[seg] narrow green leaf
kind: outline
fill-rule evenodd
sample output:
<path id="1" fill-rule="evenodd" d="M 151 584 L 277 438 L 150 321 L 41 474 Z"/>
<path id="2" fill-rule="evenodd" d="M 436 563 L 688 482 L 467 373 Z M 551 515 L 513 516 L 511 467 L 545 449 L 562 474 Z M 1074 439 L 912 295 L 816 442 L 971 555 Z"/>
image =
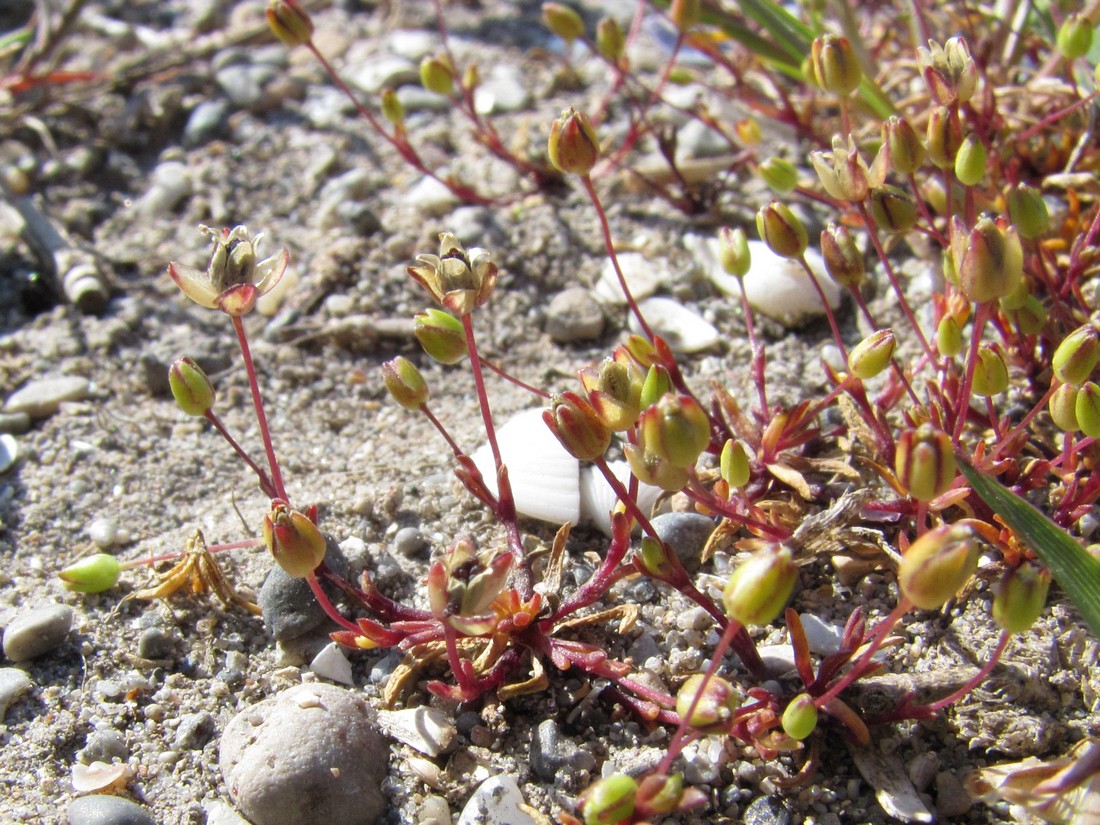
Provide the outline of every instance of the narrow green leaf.
<path id="1" fill-rule="evenodd" d="M 960 468 L 974 490 L 1036 554 L 1071 600 L 1094 633 L 1100 638 L 1100 561 L 1094 558 L 1062 529 L 1023 499 L 966 463 L 961 461 Z"/>

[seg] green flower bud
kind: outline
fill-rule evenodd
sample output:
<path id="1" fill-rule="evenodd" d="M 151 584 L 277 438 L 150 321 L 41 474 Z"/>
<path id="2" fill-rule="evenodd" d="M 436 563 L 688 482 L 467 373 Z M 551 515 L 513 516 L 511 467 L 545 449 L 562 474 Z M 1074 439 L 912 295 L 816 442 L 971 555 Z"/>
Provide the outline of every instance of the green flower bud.
<path id="1" fill-rule="evenodd" d="M 1072 13 L 1065 19 L 1056 36 L 1056 44 L 1059 52 L 1068 60 L 1072 60 L 1085 56 L 1091 49 L 1093 38 L 1093 25 L 1084 14 Z"/>
<path id="2" fill-rule="evenodd" d="M 751 264 L 751 254 L 746 234 L 742 228 L 732 229 L 724 226 L 718 232 L 719 248 L 719 258 L 724 270 L 729 274 L 739 278 L 744 277 L 749 271 Z"/>
<path id="3" fill-rule="evenodd" d="M 620 65 L 625 53 L 626 42 L 624 32 L 614 17 L 605 17 L 599 21 L 596 31 L 596 39 L 597 49 L 602 56 L 613 63 Z"/>
<path id="4" fill-rule="evenodd" d="M 680 772 L 670 775 L 647 775 L 639 784 L 636 800 L 636 806 L 640 811 L 644 811 L 646 816 L 668 814 L 677 810 L 683 798 L 683 776 Z"/>
<path id="5" fill-rule="evenodd" d="M 701 0 L 672 0 L 668 14 L 672 22 L 681 33 L 685 33 L 697 24 L 701 18 L 702 6 Z"/>
<path id="6" fill-rule="evenodd" d="M 673 390 L 670 376 L 666 368 L 657 364 L 650 366 L 643 383 L 639 398 L 640 409 L 647 409 L 657 403 L 660 399 Z"/>
<path id="7" fill-rule="evenodd" d="M 985 176 L 987 157 L 986 149 L 980 138 L 971 133 L 965 137 L 955 156 L 954 169 L 956 177 L 964 186 L 976 186 Z"/>
<path id="8" fill-rule="evenodd" d="M 914 500 L 929 502 L 948 490 L 956 477 L 956 461 L 949 436 L 926 423 L 915 430 L 908 430 L 902 433 L 896 446 L 895 468 L 898 481 Z"/>
<path id="9" fill-rule="evenodd" d="M 802 256 L 808 244 L 808 238 L 804 225 L 786 205 L 778 201 L 774 201 L 757 211 L 756 222 L 759 236 L 773 252 L 781 257 L 796 259 Z"/>
<path id="10" fill-rule="evenodd" d="M 1100 386 L 1089 380 L 1079 388 L 1075 404 L 1076 418 L 1082 432 L 1087 436 L 1093 438 L 1100 437 Z"/>
<path id="11" fill-rule="evenodd" d="M 839 285 L 848 289 L 858 289 L 865 278 L 866 270 L 863 255 L 847 227 L 831 223 L 821 234 L 820 239 L 821 253 L 829 276 Z"/>
<path id="12" fill-rule="evenodd" d="M 641 373 L 635 364 L 625 358 L 606 358 L 597 370 L 589 368 L 581 371 L 580 377 L 590 403 L 602 422 L 613 432 L 624 431 L 633 428 L 641 411 L 640 398 L 642 387 Z"/>
<path id="13" fill-rule="evenodd" d="M 450 96 L 454 88 L 454 66 L 445 54 L 433 56 L 425 56 L 421 61 L 419 67 L 420 80 L 425 89 L 438 95 Z"/>
<path id="14" fill-rule="evenodd" d="M 649 536 L 644 536 L 639 548 L 634 555 L 634 564 L 642 574 L 658 580 L 667 581 L 677 576 L 682 567 L 673 560 L 671 548 L 664 542 Z"/>
<path id="15" fill-rule="evenodd" d="M 642 367 L 646 369 L 658 364 L 659 360 L 654 345 L 646 338 L 637 334 L 630 334 L 623 346 L 632 359 Z M 652 398 L 649 403 L 653 403 L 663 392 Z"/>
<path id="16" fill-rule="evenodd" d="M 783 195 L 788 194 L 798 186 L 798 175 L 797 168 L 789 160 L 776 156 L 772 156 L 759 165 L 759 173 L 761 178 L 769 188 L 778 194 Z"/>
<path id="17" fill-rule="evenodd" d="M 439 363 L 450 365 L 463 360 L 467 355 L 467 345 L 462 322 L 450 314 L 441 310 L 432 308 L 420 313 L 415 316 L 414 334 L 427 354 Z"/>
<path id="18" fill-rule="evenodd" d="M 676 713 L 695 730 L 702 733 L 723 733 L 727 731 L 736 711 L 741 705 L 744 698 L 740 691 L 724 678 L 699 673 L 689 677 L 677 692 L 675 705 Z"/>
<path id="19" fill-rule="evenodd" d="M 263 534 L 265 544 L 279 566 L 289 575 L 295 578 L 306 578 L 320 565 L 324 558 L 327 547 L 326 539 L 313 521 L 303 513 L 291 509 L 285 501 L 273 500 L 271 511 L 264 517 Z"/>
<path id="20" fill-rule="evenodd" d="M 183 357 L 174 362 L 169 369 L 169 385 L 176 403 L 185 414 L 198 417 L 205 416 L 213 407 L 216 397 L 214 389 L 207 376 L 194 360 L 188 357 Z"/>
<path id="21" fill-rule="evenodd" d="M 979 348 L 973 376 L 972 390 L 976 396 L 991 397 L 998 395 L 1007 389 L 1009 378 L 1006 365 L 1000 353 L 989 344 L 982 344 Z"/>
<path id="22" fill-rule="evenodd" d="M 548 2 L 542 5 L 542 18 L 545 25 L 550 31 L 570 44 L 574 41 L 584 36 L 584 24 L 582 18 L 574 9 L 558 3 Z"/>
<path id="23" fill-rule="evenodd" d="M 659 487 L 668 492 L 678 492 L 686 486 L 690 477 L 687 468 L 678 467 L 645 446 L 628 444 L 624 446 L 623 452 L 632 472 L 641 482 Z"/>
<path id="24" fill-rule="evenodd" d="M 816 728 L 818 717 L 818 711 L 813 699 L 809 694 L 801 693 L 791 700 L 784 711 L 782 718 L 782 728 L 791 737 L 798 740 L 802 740 L 808 737 Z"/>
<path id="25" fill-rule="evenodd" d="M 601 779 L 584 792 L 581 808 L 585 825 L 615 825 L 630 818 L 634 813 L 636 796 L 638 788 L 636 780 L 620 773 Z"/>
<path id="26" fill-rule="evenodd" d="M 677 467 L 686 468 L 693 467 L 701 454 L 710 443 L 710 419 L 696 400 L 690 396 L 667 393 L 656 404 L 646 409 L 641 416 L 640 424 L 642 439 L 646 446 L 659 456 Z"/>
<path id="27" fill-rule="evenodd" d="M 1052 358 L 1052 368 L 1057 380 L 1067 384 L 1080 385 L 1090 377 L 1100 357 L 1100 335 L 1092 324 L 1086 324 L 1077 328 L 1063 339 L 1056 349 Z"/>
<path id="28" fill-rule="evenodd" d="M 1009 293 L 999 299 L 999 304 L 1002 310 L 1008 312 L 1019 309 L 1026 305 L 1027 299 L 1030 295 L 1030 286 L 1026 278 L 1021 278 L 1014 289 Z"/>
<path id="29" fill-rule="evenodd" d="M 114 556 L 104 553 L 99 553 L 80 560 L 61 570 L 58 575 L 66 589 L 74 592 L 93 593 L 103 592 L 116 584 L 122 568 L 121 564 Z"/>
<path id="30" fill-rule="evenodd" d="M 426 383 L 418 368 L 401 355 L 382 365 L 382 374 L 384 383 L 388 391 L 401 406 L 407 409 L 418 409 L 426 403 L 430 394 Z"/>
<path id="31" fill-rule="evenodd" d="M 1016 326 L 1019 332 L 1024 335 L 1037 335 L 1046 327 L 1047 311 L 1041 300 L 1036 296 L 1029 294 L 1023 306 L 1016 310 L 1009 311 L 1010 319 Z"/>
<path id="32" fill-rule="evenodd" d="M 918 608 L 928 610 L 939 608 L 956 594 L 971 576 L 976 568 L 980 554 L 976 533 L 970 526 L 961 522 L 953 525 L 944 525 L 926 532 L 910 545 L 902 558 L 898 573 L 898 582 L 904 596 Z"/>
<path id="33" fill-rule="evenodd" d="M 925 152 L 924 147 L 916 133 L 908 121 L 896 115 L 892 115 L 882 124 L 881 131 L 883 146 L 887 152 L 888 166 L 897 175 L 907 177 L 915 172 L 923 163 Z"/>
<path id="34" fill-rule="evenodd" d="M 908 231 L 916 222 L 918 215 L 916 202 L 908 192 L 890 185 L 883 185 L 871 191 L 871 213 L 878 227 L 886 231 L 901 233 Z"/>
<path id="35" fill-rule="evenodd" d="M 797 578 L 797 571 L 790 548 L 784 545 L 774 544 L 757 552 L 732 572 L 723 591 L 723 601 L 728 617 L 744 625 L 767 625 L 781 614 L 793 591 Z"/>
<path id="36" fill-rule="evenodd" d="M 918 54 L 921 70 L 935 101 L 942 106 L 953 106 L 968 102 L 977 88 L 978 70 L 965 41 L 959 37 L 951 37 L 943 46 L 930 40 L 928 49 L 920 49 Z"/>
<path id="37" fill-rule="evenodd" d="M 1070 384 L 1061 384 L 1051 396 L 1048 403 L 1048 409 L 1055 425 L 1064 432 L 1071 433 L 1079 431 L 1080 427 L 1076 414 L 1078 391 L 1077 386 Z"/>
<path id="38" fill-rule="evenodd" d="M 567 392 L 553 398 L 551 409 L 543 411 L 543 420 L 569 453 L 580 460 L 594 460 L 603 456 L 610 445 L 611 433 L 588 401 L 575 393 Z"/>
<path id="39" fill-rule="evenodd" d="M 1008 192 L 1007 200 L 1009 215 L 1021 237 L 1029 240 L 1041 237 L 1048 231 L 1050 218 L 1047 205 L 1040 192 L 1025 183 L 1019 183 Z"/>
<path id="40" fill-rule="evenodd" d="M 405 115 L 404 108 L 394 89 L 387 87 L 382 90 L 381 97 L 381 110 L 384 117 L 392 124 L 397 127 L 401 127 L 404 125 Z"/>
<path id="41" fill-rule="evenodd" d="M 937 348 L 940 354 L 949 358 L 953 358 L 963 350 L 964 344 L 960 327 L 954 317 L 950 315 L 945 315 L 937 326 L 936 339 Z"/>
<path id="42" fill-rule="evenodd" d="M 1023 272 L 1023 250 L 1016 230 L 1002 218 L 993 219 L 983 215 L 969 232 L 960 216 L 953 217 L 951 225 L 951 255 L 961 290 L 972 302 L 983 303 L 998 299 L 1012 292 L 1017 286 Z"/>
<path id="43" fill-rule="evenodd" d="M 891 329 L 883 329 L 875 332 L 865 338 L 850 351 L 848 359 L 848 368 L 851 373 L 862 380 L 867 380 L 876 376 L 889 366 L 896 348 L 896 339 Z"/>
<path id="44" fill-rule="evenodd" d="M 754 146 L 760 143 L 763 138 L 762 130 L 759 123 L 755 118 L 748 117 L 737 121 L 734 125 L 734 131 L 739 141 L 745 146 Z"/>
<path id="45" fill-rule="evenodd" d="M 811 57 L 813 72 L 817 84 L 823 89 L 839 97 L 846 97 L 859 86 L 862 74 L 854 49 L 849 41 L 845 38 L 827 34 L 816 38 L 811 44 Z"/>
<path id="46" fill-rule="evenodd" d="M 1050 572 L 1025 561 L 1020 567 L 1007 571 L 995 589 L 992 607 L 992 616 L 999 626 L 1011 633 L 1023 632 L 1032 626 L 1044 609 L 1051 581 Z"/>
<path id="47" fill-rule="evenodd" d="M 467 66 L 463 74 L 463 87 L 471 93 L 479 87 L 481 82 L 480 72 L 476 63 L 471 62 Z"/>
<path id="48" fill-rule="evenodd" d="M 751 469 L 750 460 L 745 445 L 741 440 L 728 439 L 723 447 L 720 457 L 720 471 L 722 479 L 733 489 L 741 488 L 747 484 L 751 477 Z"/>
<path id="49" fill-rule="evenodd" d="M 289 46 L 305 45 L 311 42 L 314 29 L 312 21 L 308 13 L 298 4 L 297 0 L 269 0 L 266 15 L 269 27 L 279 40 Z"/>
<path id="50" fill-rule="evenodd" d="M 570 107 L 562 113 L 561 117 L 553 123 L 548 141 L 548 152 L 550 160 L 556 169 L 565 174 L 587 175 L 595 165 L 599 157 L 600 149 L 596 134 L 587 117 Z"/>
<path id="51" fill-rule="evenodd" d="M 927 128 L 926 140 L 928 157 L 937 167 L 944 169 L 953 167 L 957 153 L 963 141 L 961 125 L 957 111 L 944 106 L 938 106 L 933 109 L 930 115 Z"/>

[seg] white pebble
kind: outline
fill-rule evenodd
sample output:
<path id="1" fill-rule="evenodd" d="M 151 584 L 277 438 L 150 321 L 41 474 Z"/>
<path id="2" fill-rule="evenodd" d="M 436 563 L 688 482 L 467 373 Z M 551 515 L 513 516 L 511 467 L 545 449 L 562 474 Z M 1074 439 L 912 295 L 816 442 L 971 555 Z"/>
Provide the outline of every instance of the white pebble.
<path id="1" fill-rule="evenodd" d="M 8 433 L 4 433 L 0 435 L 0 473 L 4 473 L 13 466 L 19 456 L 19 446 L 17 441 L 14 436 Z"/>
<path id="2" fill-rule="evenodd" d="M 458 820 L 458 825 L 537 825 L 534 819 L 524 809 L 524 801 L 515 777 L 510 775 L 497 775 L 489 778 L 480 785 L 464 808 Z"/>
<path id="3" fill-rule="evenodd" d="M 118 527 L 114 519 L 106 517 L 103 517 L 94 519 L 87 529 L 88 536 L 98 548 L 105 550 L 113 546 L 117 539 Z"/>
<path id="4" fill-rule="evenodd" d="M 351 665 L 345 655 L 341 646 L 333 642 L 324 647 L 314 658 L 310 664 L 310 670 L 322 678 L 335 682 L 348 685 L 354 685 Z"/>

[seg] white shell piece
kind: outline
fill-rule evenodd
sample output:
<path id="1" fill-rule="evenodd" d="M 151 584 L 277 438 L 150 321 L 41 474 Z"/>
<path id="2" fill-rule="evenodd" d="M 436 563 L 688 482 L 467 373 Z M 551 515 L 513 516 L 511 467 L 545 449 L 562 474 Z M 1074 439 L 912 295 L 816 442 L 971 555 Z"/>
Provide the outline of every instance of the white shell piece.
<path id="1" fill-rule="evenodd" d="M 99 761 L 95 761 L 90 764 L 75 763 L 72 768 L 72 787 L 78 793 L 91 793 L 111 788 L 119 788 L 124 786 L 134 774 L 134 769 L 126 763 L 109 764 Z"/>
<path id="2" fill-rule="evenodd" d="M 354 685 L 351 665 L 340 646 L 334 642 L 327 645 L 315 656 L 310 664 L 310 670 L 318 676 L 331 681 L 347 685 Z"/>
<path id="3" fill-rule="evenodd" d="M 401 742 L 430 757 L 436 757 L 447 750 L 454 741 L 457 731 L 456 727 L 447 714 L 438 708 L 422 706 L 394 711 L 378 711 L 378 725 L 387 736 Z"/>
<path id="4" fill-rule="evenodd" d="M 618 498 L 597 467 L 590 466 L 580 469 L 580 511 L 581 523 L 595 527 L 607 535 L 611 536 L 611 512 L 618 502 Z M 660 495 L 660 488 L 640 482 L 637 497 L 637 503 L 642 511 L 648 514 Z M 609 467 L 615 475 L 625 486 L 628 482 L 630 472 L 629 465 L 624 461 L 609 462 Z"/>
<path id="5" fill-rule="evenodd" d="M 19 445 L 15 437 L 9 433 L 0 434 L 0 473 L 4 473 L 13 466 L 20 454 Z"/>
<path id="6" fill-rule="evenodd" d="M 789 328 L 796 327 L 811 318 L 823 315 L 824 311 L 819 295 L 799 262 L 783 258 L 772 252 L 764 242 L 757 240 L 748 240 L 752 264 L 744 279 L 745 293 L 753 309 L 771 317 Z M 720 263 L 718 255 L 719 243 L 717 237 L 685 236 L 684 245 L 694 256 L 697 263 L 719 290 L 728 295 L 740 299 L 740 286 L 737 278 L 726 273 Z M 839 308 L 842 290 L 828 275 L 822 258 L 815 249 L 809 248 L 805 253 L 806 260 L 832 309 Z"/>
<path id="7" fill-rule="evenodd" d="M 577 524 L 580 518 L 579 461 L 567 452 L 542 420 L 542 408 L 521 411 L 496 430 L 498 445 L 507 468 L 517 510 L 522 515 L 560 525 L 569 522 Z M 487 487 L 497 493 L 496 472 L 491 450 L 486 443 L 470 456 L 483 476 Z"/>
<path id="8" fill-rule="evenodd" d="M 654 333 L 663 337 L 675 353 L 695 353 L 712 348 L 720 339 L 719 331 L 711 324 L 675 299 L 666 297 L 651 297 L 639 302 L 639 309 Z M 642 331 L 635 316 L 631 312 L 629 320 L 631 330 L 641 335 Z"/>
<path id="9" fill-rule="evenodd" d="M 624 252 L 616 254 L 625 279 L 635 300 L 639 301 L 652 295 L 668 280 L 668 271 L 666 263 L 651 261 L 639 252 Z M 628 302 L 623 294 L 612 261 L 608 259 L 594 288 L 593 292 L 600 300 L 613 305 L 626 306 Z"/>
<path id="10" fill-rule="evenodd" d="M 458 825 L 538 825 L 533 817 L 524 810 L 525 804 L 515 776 L 503 774 L 490 777 L 479 786 L 463 809 L 458 821 Z"/>

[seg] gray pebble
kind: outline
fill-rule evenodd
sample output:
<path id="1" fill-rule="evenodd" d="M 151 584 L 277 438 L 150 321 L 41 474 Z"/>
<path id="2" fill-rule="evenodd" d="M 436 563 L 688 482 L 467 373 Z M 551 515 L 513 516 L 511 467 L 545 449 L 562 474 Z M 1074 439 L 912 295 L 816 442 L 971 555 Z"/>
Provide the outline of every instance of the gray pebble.
<path id="1" fill-rule="evenodd" d="M 1 723 L 8 709 L 18 697 L 32 686 L 32 680 L 22 669 L 10 668 L 0 668 L 0 721 Z"/>
<path id="2" fill-rule="evenodd" d="M 174 748 L 182 750 L 188 750 L 201 749 L 212 738 L 216 731 L 216 723 L 214 717 L 206 711 L 185 714 L 180 717 L 180 722 L 174 741 Z"/>
<path id="3" fill-rule="evenodd" d="M 297 638 L 324 624 L 328 618 L 323 608 L 319 605 L 305 580 L 291 577 L 275 564 L 263 584 L 257 599 L 266 626 L 277 642 Z M 342 576 L 347 576 L 347 560 L 337 544 L 331 537 L 327 537 L 328 543 L 325 562 L 333 571 Z M 325 589 L 331 599 L 336 599 L 338 595 L 334 587 L 324 584 Z"/>
<path id="4" fill-rule="evenodd" d="M 239 713 L 227 725 L 220 743 L 220 766 L 232 800 L 253 825 L 303 825 L 326 821 L 343 825 L 373 825 L 381 819 L 386 803 L 380 787 L 388 772 L 389 748 L 376 726 L 374 712 L 360 693 L 331 685 L 320 683 L 296 686 Z"/>
<path id="5" fill-rule="evenodd" d="M 491 69 L 478 85 L 474 93 L 474 105 L 479 114 L 487 115 L 497 112 L 517 111 L 526 107 L 530 99 L 529 85 L 524 79 L 518 67 L 499 63 Z"/>
<path id="6" fill-rule="evenodd" d="M 947 771 L 941 771 L 936 775 L 934 784 L 935 790 L 935 803 L 938 814 L 944 818 L 951 818 L 960 817 L 968 813 L 973 805 L 973 801 L 960 780 L 954 773 Z"/>
<path id="7" fill-rule="evenodd" d="M 428 541 L 418 528 L 412 527 L 406 527 L 397 531 L 393 540 L 393 547 L 396 554 L 411 558 L 416 558 L 426 553 L 430 546 Z"/>
<path id="8" fill-rule="evenodd" d="M 125 798 L 110 795 L 96 794 L 78 798 L 69 805 L 67 816 L 69 825 L 156 825 L 156 821 L 143 807 Z"/>
<path id="9" fill-rule="evenodd" d="M 157 627 L 151 627 L 144 630 L 139 637 L 137 650 L 139 657 L 149 660 L 161 660 L 171 658 L 174 652 L 175 640 L 171 635 L 161 628 Z"/>
<path id="10" fill-rule="evenodd" d="M 64 641 L 72 625 L 73 614 L 72 609 L 64 605 L 55 604 L 31 609 L 21 613 L 6 627 L 3 637 L 3 648 L 5 656 L 10 660 L 18 662 L 30 660 L 56 649 Z"/>
<path id="11" fill-rule="evenodd" d="M 652 524 L 658 534 L 676 553 L 686 570 L 693 573 L 700 567 L 700 555 L 715 527 L 715 522 L 709 517 L 694 513 L 664 513 L 653 519 Z"/>
<path id="12" fill-rule="evenodd" d="M 602 335 L 605 324 L 605 317 L 602 309 L 589 290 L 579 287 L 570 287 L 556 294 L 548 305 L 545 332 L 557 343 L 572 343 L 597 339 Z"/>
<path id="13" fill-rule="evenodd" d="M 229 65 L 216 72 L 216 82 L 232 103 L 239 108 L 248 109 L 260 109 L 265 101 L 264 86 L 276 77 L 276 69 L 272 66 L 260 64 L 258 65 Z"/>
<path id="14" fill-rule="evenodd" d="M 122 735 L 119 731 L 111 729 L 94 730 L 89 733 L 85 741 L 85 746 L 77 754 L 79 760 L 84 764 L 90 764 L 97 761 L 109 764 L 115 760 L 124 761 L 129 757 L 129 750 Z"/>
<path id="15" fill-rule="evenodd" d="M 743 825 L 791 825 L 791 814 L 783 805 L 781 801 L 772 797 L 758 797 L 745 809 L 742 821 Z"/>
<path id="16" fill-rule="evenodd" d="M 17 413 L 0 413 L 0 433 L 19 434 L 25 433 L 30 429 L 31 419 L 29 415 L 25 412 L 19 412 Z"/>
<path id="17" fill-rule="evenodd" d="M 553 782 L 565 772 L 573 772 L 583 770 L 591 771 L 596 766 L 593 756 L 579 747 L 570 739 L 562 735 L 555 719 L 545 719 L 538 727 L 531 745 L 531 765 L 537 775 L 546 782 Z"/>
<path id="18" fill-rule="evenodd" d="M 9 414 L 26 413 L 31 419 L 44 419 L 56 413 L 63 402 L 84 400 L 91 394 L 92 385 L 87 379 L 75 376 L 62 377 L 33 380 L 9 396 L 2 410 Z"/>
<path id="19" fill-rule="evenodd" d="M 135 204 L 135 210 L 139 210 L 144 214 L 161 216 L 170 214 L 192 191 L 191 171 L 186 164 L 180 161 L 164 161 L 154 168 L 151 177 L 151 185 Z"/>
<path id="20" fill-rule="evenodd" d="M 219 135 L 225 130 L 227 118 L 230 111 L 230 103 L 224 99 L 218 98 L 199 103 L 192 111 L 184 128 L 183 135 L 183 142 L 185 146 L 200 146 Z"/>

